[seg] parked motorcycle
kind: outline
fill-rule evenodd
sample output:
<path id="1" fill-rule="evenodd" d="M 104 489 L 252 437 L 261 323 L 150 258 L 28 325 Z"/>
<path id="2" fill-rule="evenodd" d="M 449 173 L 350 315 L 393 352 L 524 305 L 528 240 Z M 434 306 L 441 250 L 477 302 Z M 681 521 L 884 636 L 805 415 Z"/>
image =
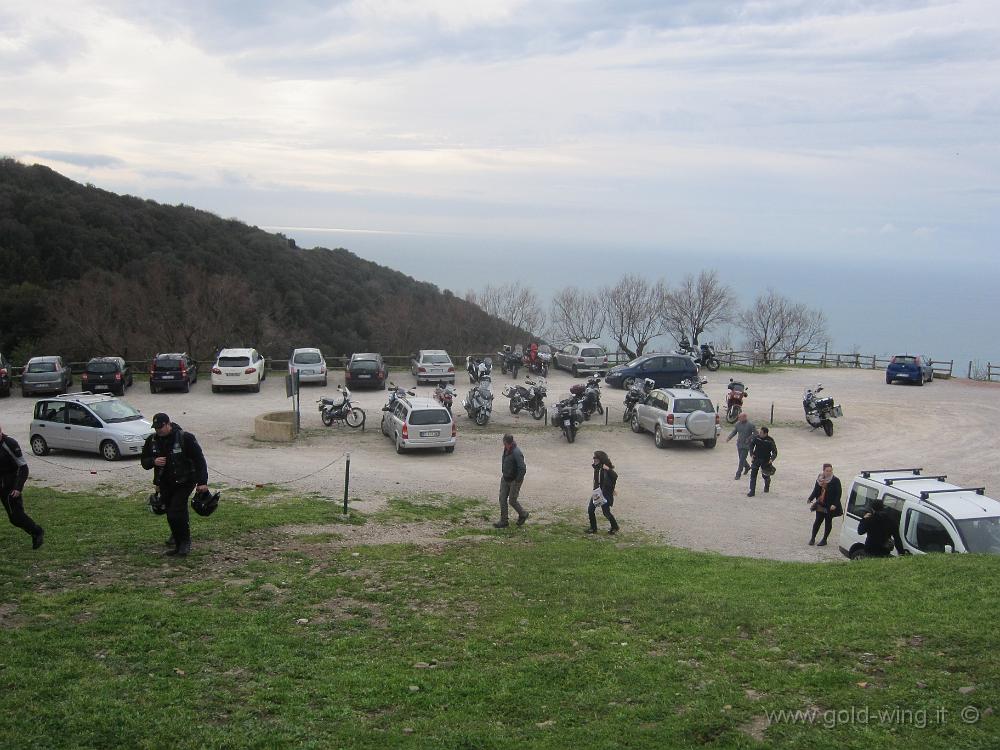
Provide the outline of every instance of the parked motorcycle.
<path id="1" fill-rule="evenodd" d="M 454 399 L 457 394 L 457 390 L 452 384 L 447 384 L 439 383 L 435 389 L 433 396 L 435 400 L 451 412 Z"/>
<path id="2" fill-rule="evenodd" d="M 627 423 L 631 423 L 636 407 L 640 402 L 644 402 L 650 393 L 655 387 L 655 382 L 652 378 L 647 378 L 640 383 L 636 380 L 626 393 L 624 401 L 624 409 L 623 422 Z"/>
<path id="3" fill-rule="evenodd" d="M 698 391 L 704 393 L 704 387 L 708 382 L 708 378 L 702 378 L 696 377 L 694 378 L 687 378 L 681 381 L 678 385 L 681 388 Z"/>
<path id="4" fill-rule="evenodd" d="M 318 402 L 322 421 L 325 426 L 330 426 L 336 422 L 342 421 L 352 428 L 356 428 L 364 424 L 366 418 L 365 411 L 351 404 L 351 391 L 344 386 L 338 385 L 337 388 L 340 393 L 340 398 L 333 398 L 323 397 Z"/>
<path id="5" fill-rule="evenodd" d="M 720 368 L 721 363 L 717 356 L 713 343 L 691 344 L 685 336 L 679 343 L 679 347 L 678 352 L 691 357 L 699 366 L 704 366 L 710 371 L 716 371 Z"/>
<path id="6" fill-rule="evenodd" d="M 524 386 L 517 384 L 510 385 L 504 388 L 502 395 L 510 399 L 509 407 L 510 413 L 515 415 L 524 410 L 529 411 L 534 419 L 538 420 L 543 418 L 545 411 L 544 399 L 547 394 L 546 384 L 543 380 L 533 381 L 529 379 Z"/>
<path id="7" fill-rule="evenodd" d="M 469 418 L 474 419 L 477 425 L 482 426 L 487 424 L 491 416 L 493 400 L 491 377 L 487 374 L 480 374 L 480 380 L 468 392 L 462 404 L 466 411 Z"/>
<path id="8" fill-rule="evenodd" d="M 503 345 L 502 351 L 498 352 L 498 360 L 501 366 L 501 372 L 504 374 L 510 373 L 513 379 L 517 379 L 519 369 L 522 365 L 523 355 L 523 349 L 522 345 L 518 344 L 512 348 L 508 345 Z"/>
<path id="9" fill-rule="evenodd" d="M 493 363 L 491 358 L 487 357 L 483 359 L 474 359 L 471 355 L 466 357 L 467 370 L 471 383 L 475 384 L 481 382 L 483 378 L 491 379 L 491 375 Z"/>
<path id="10" fill-rule="evenodd" d="M 594 413 L 603 414 L 604 409 L 600 399 L 601 395 L 600 384 L 601 380 L 599 376 L 592 376 L 583 384 L 575 384 L 570 389 L 571 394 L 580 399 L 580 405 L 585 420 L 589 420 Z"/>
<path id="11" fill-rule="evenodd" d="M 577 431 L 584 420 L 584 416 L 579 398 L 574 395 L 555 404 L 551 413 L 552 424 L 561 430 L 569 443 L 574 443 Z"/>
<path id="12" fill-rule="evenodd" d="M 395 385 L 392 381 L 388 381 L 388 401 L 382 408 L 383 413 L 384 412 L 393 410 L 398 400 L 407 396 L 416 396 L 415 392 Z"/>
<path id="13" fill-rule="evenodd" d="M 532 343 L 528 353 L 524 355 L 523 363 L 531 373 L 547 377 L 552 357 L 551 349 L 548 345 Z"/>
<path id="14" fill-rule="evenodd" d="M 803 400 L 803 406 L 807 423 L 814 429 L 822 427 L 827 436 L 833 436 L 833 425 L 832 418 L 842 417 L 843 413 L 841 406 L 835 405 L 833 397 L 817 398 L 818 394 L 824 390 L 822 384 L 818 384 L 815 389 L 806 389 Z"/>
<path id="15" fill-rule="evenodd" d="M 731 378 L 728 385 L 726 407 L 726 420 L 730 423 L 735 423 L 742 411 L 743 401 L 748 395 L 748 389 L 742 382 L 736 381 Z"/>

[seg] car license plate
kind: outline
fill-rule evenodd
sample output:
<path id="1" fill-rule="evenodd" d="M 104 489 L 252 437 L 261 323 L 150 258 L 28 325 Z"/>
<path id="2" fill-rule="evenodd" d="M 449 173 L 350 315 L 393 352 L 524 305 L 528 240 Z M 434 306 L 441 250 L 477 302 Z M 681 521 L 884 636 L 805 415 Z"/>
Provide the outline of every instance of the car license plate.
<path id="1" fill-rule="evenodd" d="M 440 435 L 440 431 L 421 431 L 420 434 L 421 437 L 436 437 Z"/>
<path id="2" fill-rule="evenodd" d="M 161 378 L 165 380 L 170 380 L 175 378 L 175 376 L 173 375 L 162 375 Z"/>
<path id="3" fill-rule="evenodd" d="M 571 420 L 567 420 L 569 419 L 563 421 L 563 425 L 567 427 L 571 425 Z"/>
<path id="4" fill-rule="evenodd" d="M 361 379 L 370 379 L 371 377 L 371 375 L 366 374 L 365 374 L 358 375 L 358 378 Z"/>
<path id="5" fill-rule="evenodd" d="M 95 391 L 98 390 L 106 389 L 110 386 L 106 385 L 100 384 L 96 384 L 93 386 Z"/>
<path id="6" fill-rule="evenodd" d="M 315 370 L 311 369 L 304 369 L 300 371 L 300 374 L 307 375 L 311 375 L 315 374 Z"/>
<path id="7" fill-rule="evenodd" d="M 241 373 L 237 373 L 229 372 L 231 373 L 226 373 L 226 376 L 233 376 L 237 377 L 241 375 Z"/>

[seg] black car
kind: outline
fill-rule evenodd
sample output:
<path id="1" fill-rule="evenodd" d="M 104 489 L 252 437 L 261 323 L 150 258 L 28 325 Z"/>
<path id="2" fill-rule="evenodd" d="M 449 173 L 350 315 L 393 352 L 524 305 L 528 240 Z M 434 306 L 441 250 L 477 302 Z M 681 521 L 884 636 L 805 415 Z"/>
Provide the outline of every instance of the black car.
<path id="1" fill-rule="evenodd" d="M 81 375 L 81 383 L 85 391 L 96 393 L 103 391 L 109 391 L 117 395 L 124 395 L 126 387 L 132 387 L 133 379 L 131 366 L 121 357 L 97 357 L 89 360 L 84 371 Z"/>
<path id="2" fill-rule="evenodd" d="M 690 357 L 673 354 L 651 354 L 640 356 L 625 364 L 616 366 L 609 371 L 604 381 L 609 385 L 628 389 L 636 382 L 641 382 L 648 378 L 654 380 L 656 388 L 669 388 L 677 386 L 683 380 L 696 377 L 698 373 L 698 367 Z"/>
<path id="3" fill-rule="evenodd" d="M 179 389 L 187 393 L 191 385 L 197 382 L 198 374 L 198 365 L 187 353 L 165 353 L 156 355 L 152 363 L 150 371 L 150 392 L 154 393 L 166 389 Z"/>
<path id="4" fill-rule="evenodd" d="M 353 388 L 365 386 L 384 389 L 387 376 L 387 369 L 380 353 L 357 353 L 352 355 L 345 369 L 345 383 L 349 388 Z"/>
<path id="5" fill-rule="evenodd" d="M 0 397 L 10 397 L 12 369 L 11 363 L 0 351 Z"/>

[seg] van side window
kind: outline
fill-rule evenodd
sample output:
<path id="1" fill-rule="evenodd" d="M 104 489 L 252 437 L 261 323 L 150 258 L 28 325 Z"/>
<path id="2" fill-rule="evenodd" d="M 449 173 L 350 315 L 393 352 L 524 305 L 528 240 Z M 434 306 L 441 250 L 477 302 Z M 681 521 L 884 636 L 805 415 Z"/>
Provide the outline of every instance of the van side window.
<path id="1" fill-rule="evenodd" d="M 847 513 L 859 518 L 864 515 L 865 509 L 869 502 L 878 496 L 878 490 L 856 482 L 852 487 L 847 509 Z"/>
<path id="2" fill-rule="evenodd" d="M 924 552 L 945 552 L 945 545 L 950 545 L 955 548 L 954 542 L 943 525 L 936 519 L 929 515 L 912 508 L 908 513 L 906 527 L 906 539 L 910 545 Z"/>

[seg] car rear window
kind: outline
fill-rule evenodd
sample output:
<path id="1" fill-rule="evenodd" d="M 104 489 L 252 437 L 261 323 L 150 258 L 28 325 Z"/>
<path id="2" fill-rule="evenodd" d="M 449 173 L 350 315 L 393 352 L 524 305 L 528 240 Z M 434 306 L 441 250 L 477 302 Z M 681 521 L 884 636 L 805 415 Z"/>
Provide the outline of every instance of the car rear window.
<path id="1" fill-rule="evenodd" d="M 219 367 L 248 367 L 250 364 L 250 359 L 246 356 L 232 356 L 228 357 L 220 357 L 218 361 Z"/>
<path id="2" fill-rule="evenodd" d="M 581 351 L 581 356 L 586 357 L 604 357 L 607 353 L 601 348 L 586 348 Z"/>
<path id="3" fill-rule="evenodd" d="M 168 358 L 162 357 L 156 359 L 155 366 L 157 369 L 168 370 L 180 370 L 181 360 L 177 358 Z"/>
<path id="4" fill-rule="evenodd" d="M 316 352 L 306 352 L 302 353 L 297 353 L 293 359 L 293 363 L 298 364 L 317 364 L 321 363 L 322 359 L 320 354 Z"/>
<path id="5" fill-rule="evenodd" d="M 676 413 L 690 413 L 696 411 L 714 412 L 714 407 L 709 399 L 688 398 L 674 400 L 674 407 L 673 411 Z"/>
<path id="6" fill-rule="evenodd" d="M 915 356 L 907 355 L 898 355 L 893 358 L 893 364 L 916 364 L 917 360 Z"/>
<path id="7" fill-rule="evenodd" d="M 87 364 L 87 371 L 95 373 L 113 373 L 118 371 L 118 364 L 111 362 L 93 362 Z"/>
<path id="8" fill-rule="evenodd" d="M 56 364 L 53 362 L 36 362 L 34 363 L 30 363 L 27 367 L 27 372 L 32 373 L 54 372 L 56 369 Z"/>
<path id="9" fill-rule="evenodd" d="M 436 354 L 434 355 L 424 355 L 423 362 L 430 364 L 451 364 L 450 356 Z"/>
<path id="10" fill-rule="evenodd" d="M 409 424 L 414 425 L 438 425 L 449 424 L 451 421 L 451 415 L 446 409 L 429 409 L 425 410 L 412 410 L 408 419 Z"/>
<path id="11" fill-rule="evenodd" d="M 377 362 L 373 360 L 357 360 L 350 364 L 350 368 L 352 371 L 375 372 L 378 368 Z"/>

